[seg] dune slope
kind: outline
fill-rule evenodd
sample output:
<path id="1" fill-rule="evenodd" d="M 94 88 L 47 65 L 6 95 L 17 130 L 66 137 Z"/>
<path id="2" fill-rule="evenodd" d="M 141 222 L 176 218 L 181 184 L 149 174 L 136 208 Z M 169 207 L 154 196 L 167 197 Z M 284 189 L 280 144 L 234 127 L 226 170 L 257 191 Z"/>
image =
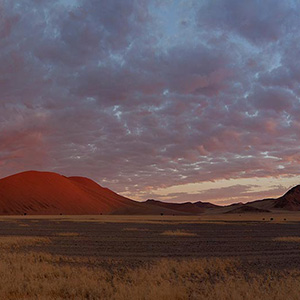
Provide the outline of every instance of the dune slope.
<path id="1" fill-rule="evenodd" d="M 173 214 L 174 211 L 167 209 L 154 207 L 150 205 L 145 205 L 117 194 L 110 190 L 102 187 L 95 182 L 87 178 L 81 177 L 66 177 L 55 173 L 49 172 L 27 171 L 4 178 L 0 180 L 0 214 L 33 214 L 37 215 L 48 214 L 72 214 L 76 215 L 93 214 L 158 214 L 162 213 L 167 214 Z"/>
<path id="2" fill-rule="evenodd" d="M 79 214 L 106 213 L 110 211 L 110 205 L 101 199 L 97 199 L 77 183 L 65 177 L 55 173 L 47 172 L 43 172 L 29 171 L 10 176 L 0 180 L 0 214 L 61 214 Z M 112 201 L 116 200 L 112 197 Z"/>

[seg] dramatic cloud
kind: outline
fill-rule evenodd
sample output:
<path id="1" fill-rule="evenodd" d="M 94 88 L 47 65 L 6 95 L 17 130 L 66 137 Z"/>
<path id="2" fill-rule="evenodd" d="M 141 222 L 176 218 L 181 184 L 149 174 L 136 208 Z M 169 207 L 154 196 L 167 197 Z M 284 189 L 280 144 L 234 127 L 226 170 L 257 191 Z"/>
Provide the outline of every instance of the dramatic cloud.
<path id="1" fill-rule="evenodd" d="M 100 183 L 128 196 L 146 198 L 157 188 L 216 180 L 260 177 L 295 176 L 299 174 L 300 154 L 300 101 L 299 27 L 300 23 L 300 1 L 242 1 L 236 0 L 196 1 L 90 0 L 17 1 L 3 0 L 0 4 L 0 177 L 28 169 L 50 170 L 69 175 L 81 175 L 91 177 Z M 220 191 L 229 195 L 237 194 L 250 197 L 247 186 L 242 187 L 237 183 L 234 188 Z M 202 198 L 211 199 L 208 191 L 202 194 Z M 181 199 L 170 194 L 170 198 Z M 185 194 L 181 198 L 193 197 Z"/>

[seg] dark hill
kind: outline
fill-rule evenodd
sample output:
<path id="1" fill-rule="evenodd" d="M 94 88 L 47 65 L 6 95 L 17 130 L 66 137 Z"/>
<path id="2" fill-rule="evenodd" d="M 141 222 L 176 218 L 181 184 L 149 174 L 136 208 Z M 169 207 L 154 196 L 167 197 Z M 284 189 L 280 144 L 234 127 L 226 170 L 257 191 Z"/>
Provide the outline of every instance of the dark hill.
<path id="1" fill-rule="evenodd" d="M 204 212 L 204 208 L 202 208 L 190 202 L 180 203 L 168 203 L 156 200 L 150 199 L 143 203 L 145 203 L 149 205 L 155 206 L 163 208 L 166 208 L 178 212 L 176 213 L 180 212 L 188 214 L 197 214 L 202 213 Z"/>
<path id="2" fill-rule="evenodd" d="M 285 194 L 281 197 L 275 200 L 274 208 L 276 208 L 293 211 L 299 211 L 300 209 L 300 185 L 297 185 L 291 189 Z"/>
<path id="3" fill-rule="evenodd" d="M 225 213 L 266 213 L 270 212 L 269 210 L 261 209 L 253 207 L 247 205 L 243 205 L 228 211 Z"/>

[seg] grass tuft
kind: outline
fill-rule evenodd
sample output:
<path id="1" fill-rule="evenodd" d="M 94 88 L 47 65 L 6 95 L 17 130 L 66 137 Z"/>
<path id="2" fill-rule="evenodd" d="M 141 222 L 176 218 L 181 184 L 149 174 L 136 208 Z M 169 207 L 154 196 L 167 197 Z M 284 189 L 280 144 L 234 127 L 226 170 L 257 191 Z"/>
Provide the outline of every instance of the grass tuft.
<path id="1" fill-rule="evenodd" d="M 17 248 L 39 244 L 47 244 L 51 242 L 49 238 L 41 237 L 20 236 L 19 236 L 1 236 L 0 239 L 0 250 L 4 248 Z"/>
<path id="2" fill-rule="evenodd" d="M 63 232 L 55 234 L 58 236 L 67 237 L 72 237 L 79 236 L 79 233 L 75 232 Z"/>
<path id="3" fill-rule="evenodd" d="M 143 228 L 128 227 L 121 229 L 124 231 L 132 231 L 136 232 L 141 231 L 142 232 L 149 231 L 149 229 Z"/>
<path id="4" fill-rule="evenodd" d="M 298 236 L 289 236 L 285 237 L 278 237 L 273 239 L 273 241 L 286 242 L 300 242 L 300 237 Z"/>
<path id="5" fill-rule="evenodd" d="M 170 236 L 196 236 L 197 234 L 183 230 L 179 230 L 179 229 L 177 230 L 168 230 L 161 233 L 161 235 Z"/>

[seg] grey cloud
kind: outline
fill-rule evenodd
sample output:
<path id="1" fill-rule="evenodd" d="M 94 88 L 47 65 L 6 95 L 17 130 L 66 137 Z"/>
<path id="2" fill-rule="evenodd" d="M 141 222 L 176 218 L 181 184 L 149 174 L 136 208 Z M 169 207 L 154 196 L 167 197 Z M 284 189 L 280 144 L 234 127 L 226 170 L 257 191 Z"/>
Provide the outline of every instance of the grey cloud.
<path id="1" fill-rule="evenodd" d="M 78 174 L 90 177 L 119 192 L 138 193 L 159 187 L 221 179 L 273 176 L 298 174 L 299 130 L 299 68 L 296 55 L 298 50 L 292 50 L 298 39 L 293 30 L 299 22 L 297 18 L 299 3 L 286 1 L 247 3 L 244 8 L 236 1 L 206 1 L 202 6 L 191 0 L 191 8 L 185 10 L 190 39 L 183 36 L 185 31 L 178 32 L 178 38 L 169 43 L 163 41 L 157 30 L 159 23 L 153 9 L 159 10 L 162 3 L 143 1 L 81 1 L 79 6 L 65 6 L 58 2 L 25 0 L 21 2 L 5 1 L 1 7 L 0 56 L 0 152 L 1 176 L 28 169 L 48 169 L 70 175 Z M 198 9 L 195 20 L 193 9 Z"/>

